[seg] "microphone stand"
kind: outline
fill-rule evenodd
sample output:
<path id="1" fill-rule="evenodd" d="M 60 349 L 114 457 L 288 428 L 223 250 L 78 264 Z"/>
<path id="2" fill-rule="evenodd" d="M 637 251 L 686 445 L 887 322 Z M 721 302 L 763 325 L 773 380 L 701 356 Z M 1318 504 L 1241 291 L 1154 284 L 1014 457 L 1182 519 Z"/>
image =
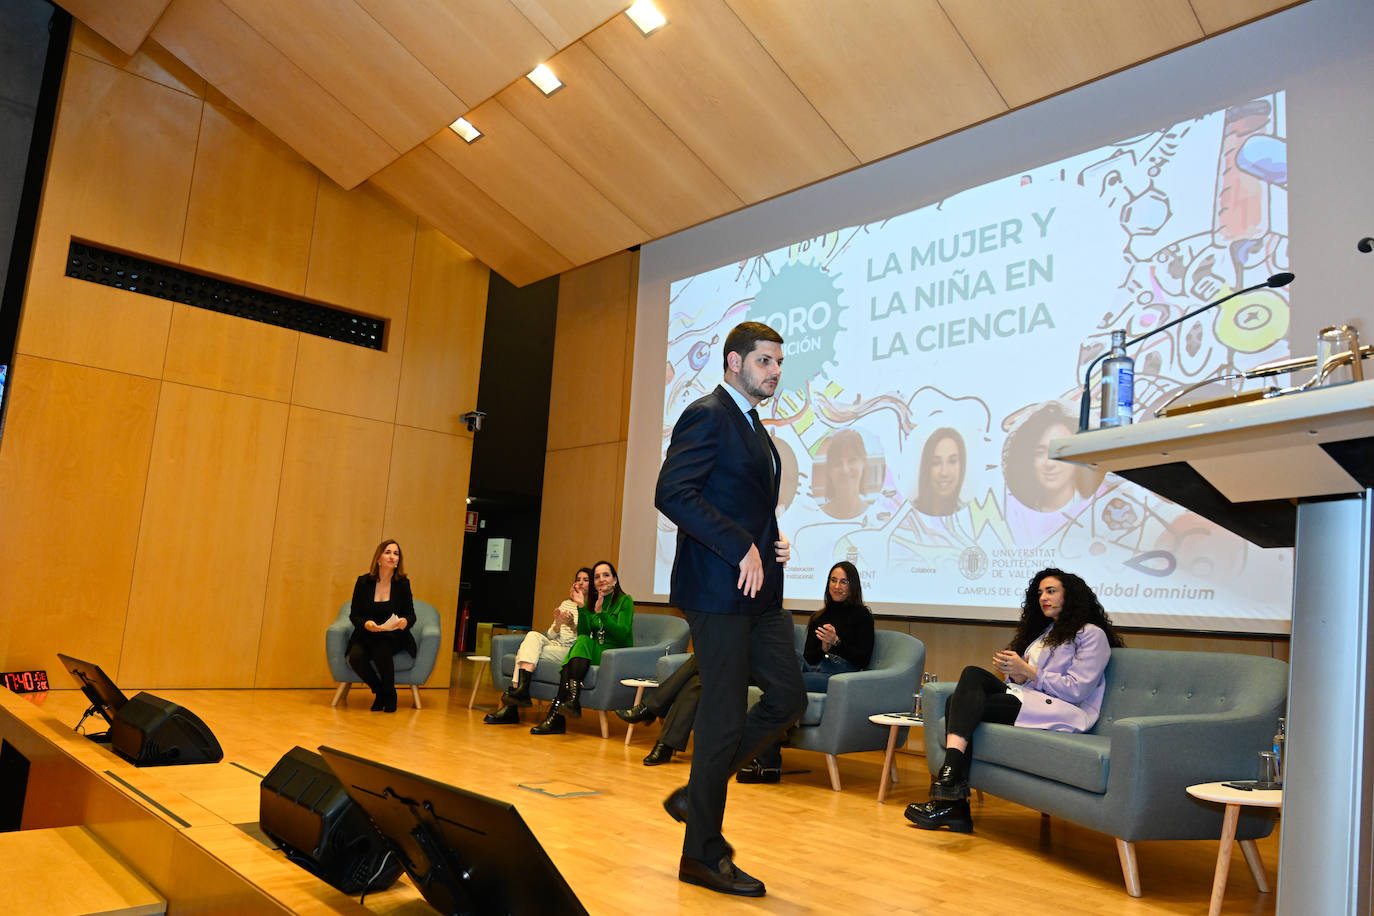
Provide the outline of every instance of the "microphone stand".
<path id="1" fill-rule="evenodd" d="M 1294 273 L 1282 272 L 1269 277 L 1266 281 L 1231 293 L 1180 317 L 1163 324 L 1126 342 L 1125 346 L 1129 347 L 1241 295 L 1264 288 L 1278 288 L 1286 285 L 1294 280 Z M 1093 369 L 1112 352 L 1109 348 L 1090 363 L 1085 373 L 1082 392 L 1080 400 L 1079 433 L 1088 431 L 1091 399 L 1090 379 Z"/>

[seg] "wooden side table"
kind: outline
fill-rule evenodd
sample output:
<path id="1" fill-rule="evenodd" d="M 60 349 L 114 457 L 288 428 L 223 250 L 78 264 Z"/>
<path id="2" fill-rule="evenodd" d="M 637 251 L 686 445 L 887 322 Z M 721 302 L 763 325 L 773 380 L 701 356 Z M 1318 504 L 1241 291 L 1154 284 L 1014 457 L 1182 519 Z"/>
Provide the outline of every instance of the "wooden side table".
<path id="1" fill-rule="evenodd" d="M 1229 871 L 1232 848 L 1241 807 L 1248 806 L 1281 808 L 1283 794 L 1281 789 L 1247 791 L 1230 787 L 1219 781 L 1186 787 L 1187 793 L 1195 798 L 1226 805 L 1208 916 L 1216 916 L 1220 913 Z M 1270 887 L 1254 840 L 1243 840 L 1238 841 L 1260 893 L 1269 893 Z"/>
<path id="2" fill-rule="evenodd" d="M 883 775 L 880 784 L 877 800 L 879 804 L 883 804 L 890 785 L 895 785 L 898 780 L 894 759 L 897 736 L 901 728 L 917 726 L 923 727 L 924 723 L 921 717 L 908 713 L 888 713 L 869 716 L 869 721 L 877 725 L 889 726 L 889 734 L 885 753 Z"/>
<path id="3" fill-rule="evenodd" d="M 466 659 L 472 662 L 476 662 L 478 667 L 474 678 L 468 705 L 469 710 L 473 707 L 478 689 L 482 678 L 491 660 L 489 655 L 467 655 Z"/>
<path id="4" fill-rule="evenodd" d="M 634 705 L 639 705 L 642 701 L 645 689 L 658 686 L 658 680 L 650 678 L 623 678 L 620 683 L 625 686 L 634 686 L 636 690 Z M 624 744 L 629 747 L 635 726 L 629 723 Z"/>

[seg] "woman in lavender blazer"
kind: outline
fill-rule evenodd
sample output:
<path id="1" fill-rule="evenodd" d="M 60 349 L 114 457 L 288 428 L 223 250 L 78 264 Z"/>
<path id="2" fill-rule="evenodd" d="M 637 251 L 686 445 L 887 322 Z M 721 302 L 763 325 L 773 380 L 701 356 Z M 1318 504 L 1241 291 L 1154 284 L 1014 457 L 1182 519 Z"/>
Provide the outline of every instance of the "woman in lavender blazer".
<path id="1" fill-rule="evenodd" d="M 1049 567 L 1035 574 L 1028 586 L 1017 631 L 1009 647 L 993 655 L 997 674 L 975 666 L 965 668 L 946 706 L 946 756 L 932 783 L 929 802 L 909 805 L 904 815 L 921 828 L 971 832 L 972 820 L 968 802 L 969 744 L 973 731 L 981 721 L 1068 732 L 1085 732 L 1096 723 L 1105 689 L 1105 671 L 1112 648 L 1123 645 L 1095 594 L 1080 577 Z"/>

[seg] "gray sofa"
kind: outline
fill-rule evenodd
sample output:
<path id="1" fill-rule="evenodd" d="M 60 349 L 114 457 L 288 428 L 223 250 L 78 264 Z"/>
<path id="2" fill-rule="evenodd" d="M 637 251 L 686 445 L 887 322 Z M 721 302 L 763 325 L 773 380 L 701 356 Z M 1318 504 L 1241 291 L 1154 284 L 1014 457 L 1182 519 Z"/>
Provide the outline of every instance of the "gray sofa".
<path id="1" fill-rule="evenodd" d="M 636 690 L 620 683 L 623 678 L 655 678 L 657 661 L 665 655 L 682 652 L 686 648 L 690 633 L 686 620 L 677 616 L 663 614 L 635 613 L 632 624 L 633 642 L 631 647 L 604 650 L 600 665 L 590 667 L 579 699 L 582 708 L 597 710 L 602 738 L 609 738 L 609 720 L 605 711 L 632 706 Z M 491 674 L 493 686 L 503 691 L 510 685 L 515 669 L 515 656 L 525 633 L 495 635 L 491 641 Z M 556 697 L 562 666 L 542 658 L 537 664 L 529 693 L 535 699 L 550 701 Z"/>
<path id="2" fill-rule="evenodd" d="M 1255 777 L 1258 752 L 1270 748 L 1278 717 L 1286 715 L 1288 664 L 1268 657 L 1199 652 L 1117 649 L 1112 653 L 1100 719 L 1089 733 L 1075 734 L 984 723 L 974 731 L 970 786 L 1114 837 L 1129 894 L 1142 896 L 1133 843 L 1145 840 L 1216 839 L 1220 836 L 1223 807 L 1191 799 L 1185 790 L 1188 785 Z M 955 683 L 939 682 L 927 685 L 924 694 L 926 754 L 932 774 L 941 765 L 945 738 L 944 709 Z M 1254 808 L 1241 815 L 1236 839 L 1246 841 L 1267 836 L 1273 827 L 1273 814 Z"/>

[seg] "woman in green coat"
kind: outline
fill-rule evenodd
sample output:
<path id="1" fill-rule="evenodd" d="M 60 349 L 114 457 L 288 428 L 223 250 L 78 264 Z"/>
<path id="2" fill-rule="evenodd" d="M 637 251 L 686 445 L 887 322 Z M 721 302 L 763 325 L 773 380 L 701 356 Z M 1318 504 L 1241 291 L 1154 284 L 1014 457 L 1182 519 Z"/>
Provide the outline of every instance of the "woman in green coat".
<path id="1" fill-rule="evenodd" d="M 599 665 L 604 649 L 630 647 L 633 637 L 633 599 L 620 588 L 617 571 L 609 561 L 600 561 L 594 564 L 592 582 L 594 598 L 589 594 L 584 607 L 579 608 L 577 627 L 579 634 L 568 653 L 562 669 L 559 691 L 543 721 L 531 728 L 532 735 L 561 734 L 567 730 L 563 711 L 580 717 L 580 691 L 588 670 L 593 665 Z"/>

